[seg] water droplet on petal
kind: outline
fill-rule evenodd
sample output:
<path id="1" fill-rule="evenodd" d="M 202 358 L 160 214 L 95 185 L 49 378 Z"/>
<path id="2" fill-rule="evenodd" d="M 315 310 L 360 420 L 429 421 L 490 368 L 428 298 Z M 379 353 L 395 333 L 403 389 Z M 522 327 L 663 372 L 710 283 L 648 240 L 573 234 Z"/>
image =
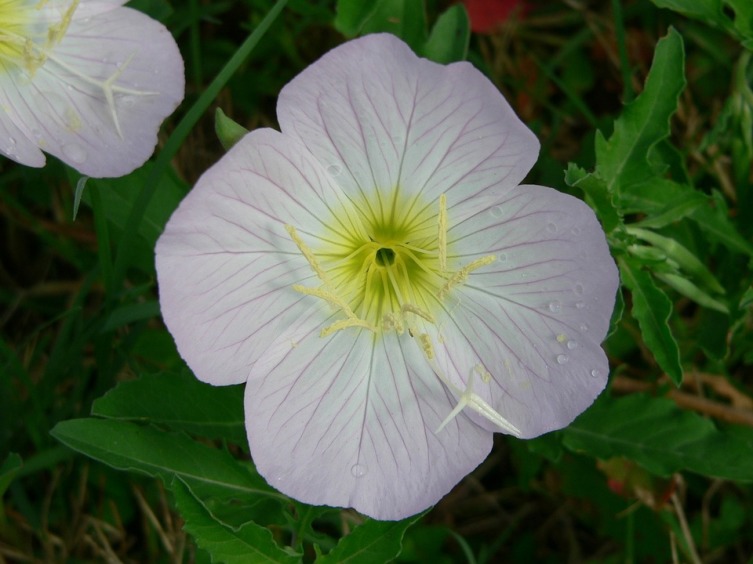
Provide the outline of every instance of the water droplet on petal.
<path id="1" fill-rule="evenodd" d="M 571 341 L 568 341 L 566 345 L 568 349 L 573 350 L 577 348 L 578 347 L 578 343 L 575 341 Z"/>
<path id="2" fill-rule="evenodd" d="M 367 472 L 367 467 L 364 465 L 360 464 L 356 464 L 351 467 L 351 473 L 354 477 L 359 478 L 363 477 Z"/>
<path id="3" fill-rule="evenodd" d="M 503 262 L 507 261 L 507 257 L 508 258 L 506 253 L 501 253 L 497 255 L 497 259 L 501 262 Z"/>
<path id="4" fill-rule="evenodd" d="M 585 303 L 583 301 L 579 301 L 575 303 L 575 307 L 578 309 L 582 309 L 585 307 Z"/>
<path id="5" fill-rule="evenodd" d="M 579 330 L 582 332 L 587 332 L 588 330 L 588 325 L 584 323 L 581 323 L 579 327 Z"/>
<path id="6" fill-rule="evenodd" d="M 503 216 L 504 211 L 502 206 L 496 206 L 492 208 L 491 208 L 489 212 L 491 216 L 495 218 L 499 218 Z"/>
<path id="7" fill-rule="evenodd" d="M 546 229 L 548 232 L 553 233 L 557 231 L 557 227 L 555 224 L 550 222 L 550 223 L 547 224 Z"/>
<path id="8" fill-rule="evenodd" d="M 601 376 L 601 372 L 599 370 L 595 369 L 592 369 L 590 373 L 591 377 L 595 378 L 599 378 Z"/>
<path id="9" fill-rule="evenodd" d="M 558 364 L 562 365 L 567 363 L 569 359 L 568 355 L 563 354 L 559 354 L 556 358 Z"/>
<path id="10" fill-rule="evenodd" d="M 68 144 L 63 146 L 62 150 L 66 158 L 70 159 L 72 163 L 80 164 L 87 160 L 87 154 L 84 148 L 79 145 L 75 144 Z"/>
<path id="11" fill-rule="evenodd" d="M 576 226 L 571 229 L 571 233 L 574 235 L 579 235 L 581 232 L 581 228 Z"/>
<path id="12" fill-rule="evenodd" d="M 577 295 L 582 295 L 584 292 L 584 288 L 582 284 L 578 283 L 574 286 L 574 293 Z"/>
<path id="13" fill-rule="evenodd" d="M 560 302 L 555 300 L 555 301 L 550 302 L 548 305 L 548 309 L 553 313 L 559 313 L 561 310 L 561 306 Z"/>
<path id="14" fill-rule="evenodd" d="M 327 167 L 327 172 L 332 176 L 339 176 L 342 170 L 340 166 L 336 164 L 332 164 Z"/>
<path id="15" fill-rule="evenodd" d="M 118 104 L 124 107 L 131 107 L 135 104 L 136 100 L 136 96 L 130 95 L 125 95 L 127 96 L 123 96 L 117 100 Z"/>

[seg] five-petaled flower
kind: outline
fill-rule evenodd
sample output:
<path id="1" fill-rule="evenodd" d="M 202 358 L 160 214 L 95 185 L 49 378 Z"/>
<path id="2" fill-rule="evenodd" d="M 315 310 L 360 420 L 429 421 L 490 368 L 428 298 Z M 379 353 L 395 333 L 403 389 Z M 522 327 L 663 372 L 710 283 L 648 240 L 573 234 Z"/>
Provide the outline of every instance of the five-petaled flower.
<path id="1" fill-rule="evenodd" d="M 122 176 L 142 165 L 153 152 L 162 120 L 171 113 L 182 99 L 184 92 L 183 61 L 173 38 L 163 26 L 140 12 L 121 6 L 126 0 L 0 0 L 0 153 L 22 164 L 39 168 L 45 164 L 43 150 L 57 157 L 86 175 L 96 177 Z"/>
<path id="2" fill-rule="evenodd" d="M 517 186 L 537 158 L 538 143 L 492 84 L 467 62 L 442 66 L 415 56 L 405 44 L 391 35 L 372 35 L 343 44 L 306 69 L 281 91 L 277 108 L 282 133 L 265 128 L 248 134 L 202 178 L 173 215 L 156 247 L 162 313 L 183 357 L 201 380 L 217 385 L 245 382 L 246 423 L 252 459 L 271 485 L 306 503 L 351 507 L 378 519 L 399 519 L 421 511 L 436 502 L 488 455 L 494 431 L 528 438 L 565 426 L 594 401 L 605 385 L 609 366 L 600 344 L 607 331 L 619 278 L 603 233 L 591 209 L 578 199 L 541 186 Z"/>

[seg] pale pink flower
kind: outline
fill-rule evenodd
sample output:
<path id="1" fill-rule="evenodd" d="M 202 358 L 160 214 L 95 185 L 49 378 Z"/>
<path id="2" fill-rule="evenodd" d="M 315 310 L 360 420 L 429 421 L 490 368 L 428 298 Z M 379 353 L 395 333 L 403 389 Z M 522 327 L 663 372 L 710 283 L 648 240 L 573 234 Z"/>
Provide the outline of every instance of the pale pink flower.
<path id="1" fill-rule="evenodd" d="M 45 165 L 44 151 L 57 157 L 86 175 L 96 177 L 122 176 L 142 165 L 154 151 L 161 122 L 176 108 L 184 95 L 184 71 L 182 59 L 172 36 L 162 25 L 140 12 L 121 6 L 126 0 L 0 0 L 0 153 L 24 165 L 40 167 Z"/>
<path id="2" fill-rule="evenodd" d="M 589 207 L 575 198 L 541 186 L 518 186 L 537 158 L 539 144 L 493 85 L 468 62 L 444 66 L 416 57 L 404 43 L 390 35 L 371 35 L 342 44 L 305 70 L 281 91 L 277 111 L 282 133 L 266 128 L 249 133 L 201 178 L 170 220 L 156 248 L 162 313 L 181 353 L 198 378 L 215 385 L 246 383 L 245 410 L 251 455 L 260 473 L 278 490 L 307 503 L 351 507 L 378 519 L 401 519 L 433 505 L 488 455 L 494 431 L 528 439 L 565 426 L 592 403 L 607 381 L 608 363 L 600 344 L 607 332 L 619 278 L 600 224 Z"/>

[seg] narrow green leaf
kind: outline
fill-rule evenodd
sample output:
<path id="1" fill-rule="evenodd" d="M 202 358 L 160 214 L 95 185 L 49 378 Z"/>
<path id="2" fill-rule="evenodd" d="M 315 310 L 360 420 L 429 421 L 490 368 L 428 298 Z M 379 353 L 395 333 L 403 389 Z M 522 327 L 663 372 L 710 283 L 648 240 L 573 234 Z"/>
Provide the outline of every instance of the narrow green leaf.
<path id="1" fill-rule="evenodd" d="M 676 30 L 670 28 L 668 34 L 657 43 L 653 62 L 643 92 L 631 103 L 626 106 L 620 118 L 615 122 L 613 134 L 607 142 L 601 134 L 596 137 L 596 171 L 599 177 L 607 181 L 607 190 L 619 192 L 632 185 L 644 182 L 656 174 L 650 165 L 648 157 L 653 147 L 668 136 L 670 132 L 669 119 L 676 111 L 680 93 L 685 88 L 684 67 L 684 48 L 682 38 Z"/>
<path id="2" fill-rule="evenodd" d="M 604 394 L 598 401 L 563 431 L 563 443 L 569 450 L 582 451 L 601 459 L 622 456 L 633 460 L 653 473 L 664 476 L 683 470 L 725 479 L 747 481 L 753 480 L 753 445 L 734 436 L 723 433 L 716 429 L 711 421 L 696 414 L 682 410 L 671 400 L 640 394 L 634 394 L 617 399 Z"/>
<path id="3" fill-rule="evenodd" d="M 287 552 L 277 545 L 270 530 L 253 522 L 248 522 L 238 529 L 234 529 L 215 519 L 210 510 L 193 492 L 187 483 L 177 477 L 169 485 L 175 499 L 176 505 L 185 521 L 184 529 L 194 537 L 198 546 L 210 553 L 213 562 L 221 562 L 225 564 L 274 563 L 291 564 L 300 562 L 300 557 Z"/>
<path id="4" fill-rule="evenodd" d="M 670 272 L 654 272 L 655 276 L 680 293 L 700 305 L 719 312 L 728 314 L 729 310 L 727 306 L 718 300 L 712 297 L 684 277 Z"/>
<path id="5" fill-rule="evenodd" d="M 401 521 L 378 521 L 370 519 L 355 529 L 348 535 L 342 538 L 332 551 L 316 560 L 317 564 L 340 564 L 344 563 L 363 564 L 380 564 L 391 561 L 399 555 L 402 549 L 402 540 L 406 530 L 424 515 L 423 513 Z"/>
<path id="6" fill-rule="evenodd" d="M 203 383 L 187 372 L 179 373 L 147 374 L 136 380 L 123 382 L 93 403 L 92 415 L 113 419 L 144 421 L 166 425 L 173 429 L 209 438 L 223 439 L 242 445 L 246 443 L 242 386 L 228 386 L 218 387 Z"/>
<path id="7" fill-rule="evenodd" d="M 194 486 L 217 492 L 217 495 L 254 496 L 259 495 L 287 499 L 268 486 L 258 474 L 251 473 L 247 467 L 231 457 L 227 452 L 209 447 L 190 439 L 184 435 L 160 431 L 150 426 L 143 426 L 124 421 L 88 418 L 70 420 L 58 423 L 50 432 L 54 437 L 71 448 L 117 469 L 137 472 L 160 478 L 168 484 L 175 474 Z"/>
<path id="8" fill-rule="evenodd" d="M 362 27 L 360 34 L 387 32 L 397 36 L 407 43 L 415 52 L 420 52 L 427 39 L 426 24 L 426 17 L 423 0 L 377 0 L 375 9 Z"/>
<path id="9" fill-rule="evenodd" d="M 677 343 L 671 332 L 668 321 L 672 311 L 672 304 L 668 297 L 654 283 L 649 274 L 642 270 L 641 265 L 627 256 L 618 260 L 620 270 L 623 283 L 631 291 L 633 300 L 632 313 L 638 322 L 641 329 L 644 342 L 654 355 L 659 365 L 679 387 L 682 380 L 683 375 Z"/>
<path id="10" fill-rule="evenodd" d="M 9 453 L 0 467 L 0 498 L 1 498 L 21 468 L 23 464 L 21 457 L 15 453 Z"/>
<path id="11" fill-rule="evenodd" d="M 429 59 L 439 63 L 446 64 L 457 61 L 461 61 L 466 58 L 470 39 L 470 22 L 465 7 L 461 4 L 455 4 L 440 15 L 432 29 L 429 38 L 424 46 L 423 55 Z"/>
<path id="12" fill-rule="evenodd" d="M 103 332 L 108 332 L 135 322 L 159 317 L 160 313 L 159 303 L 155 300 L 149 300 L 151 301 L 131 303 L 115 309 L 107 318 L 102 329 Z"/>
<path id="13" fill-rule="evenodd" d="M 733 251 L 753 257 L 753 245 L 743 237 L 731 222 L 726 204 L 723 197 L 720 193 L 716 192 L 707 201 L 707 205 L 695 210 L 690 216 L 709 237 L 713 241 L 721 244 Z"/>
<path id="14" fill-rule="evenodd" d="M 77 217 L 78 212 L 80 205 L 81 199 L 89 177 L 85 176 L 81 176 L 76 183 L 76 187 L 74 193 L 74 199 L 73 203 L 72 218 L 74 222 Z"/>
<path id="15" fill-rule="evenodd" d="M 745 292 L 742 297 L 740 301 L 740 308 L 743 309 L 753 305 L 753 286 L 750 286 Z"/>

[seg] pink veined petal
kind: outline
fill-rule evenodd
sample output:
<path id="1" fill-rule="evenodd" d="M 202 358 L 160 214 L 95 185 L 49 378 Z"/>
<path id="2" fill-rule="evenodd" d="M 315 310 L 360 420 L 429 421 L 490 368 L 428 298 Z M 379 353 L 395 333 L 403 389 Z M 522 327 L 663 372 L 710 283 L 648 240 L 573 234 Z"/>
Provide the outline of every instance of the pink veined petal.
<path id="1" fill-rule="evenodd" d="M 43 150 L 54 155 L 83 173 L 95 177 L 122 176 L 142 165 L 153 152 L 162 120 L 171 113 L 182 99 L 184 91 L 183 61 L 172 36 L 162 25 L 143 14 L 128 8 L 117 8 L 90 18 L 74 18 L 64 38 L 31 78 L 18 71 L 3 81 L 3 105 L 9 118 Z M 109 78 L 113 87 L 109 102 L 106 87 Z"/>
<path id="2" fill-rule="evenodd" d="M 336 180 L 349 195 L 362 194 L 369 198 L 373 193 L 397 187 L 409 196 L 420 194 L 428 204 L 445 192 L 450 206 L 469 214 L 478 209 L 476 197 L 511 189 L 527 174 L 537 157 L 539 146 L 537 139 L 518 118 L 494 85 L 469 63 L 462 62 L 444 66 L 417 57 L 406 44 L 389 34 L 377 34 L 350 41 L 329 52 L 286 85 L 280 93 L 277 111 L 282 132 L 301 138 L 311 152 L 326 165 L 341 171 Z"/>
<path id="3" fill-rule="evenodd" d="M 565 426 L 590 405 L 606 384 L 609 368 L 606 356 L 600 345 L 606 335 L 619 283 L 618 273 L 603 232 L 591 209 L 579 200 L 551 189 L 538 186 L 521 186 L 483 212 L 456 225 L 449 231 L 450 247 L 455 254 L 449 261 L 456 268 L 482 256 L 495 255 L 496 261 L 471 273 L 466 284 L 457 287 L 445 303 L 446 314 L 438 330 L 436 352 L 438 363 L 460 390 L 465 389 L 473 373 L 472 389 L 521 432 L 522 438 L 530 438 Z M 496 426 L 473 414 L 474 420 L 492 431 Z"/>
<path id="4" fill-rule="evenodd" d="M 432 372 L 415 342 L 390 333 L 377 338 L 367 330 L 346 330 L 321 339 L 315 320 L 308 327 L 285 333 L 254 366 L 246 388 L 246 423 L 252 457 L 258 470 L 277 490 L 309 504 L 351 507 L 375 519 L 396 520 L 413 515 L 433 505 L 487 456 L 492 444 L 492 434 L 473 423 L 462 413 L 438 434 L 434 433 L 454 404 L 454 399 Z"/>
<path id="5" fill-rule="evenodd" d="M 331 310 L 318 318 L 321 323 L 333 314 L 331 307 L 318 298 L 303 295 L 291 288 L 295 283 L 317 288 L 321 283 L 285 228 L 287 224 L 295 228 L 299 237 L 312 247 L 332 229 L 344 229 L 340 224 L 324 225 L 322 221 L 332 216 L 332 208 L 346 209 L 342 196 L 332 184 L 326 171 L 310 156 L 299 142 L 270 129 L 250 132 L 201 178 L 170 219 L 156 247 L 156 259 L 162 314 L 181 354 L 199 379 L 217 385 L 245 382 L 252 366 L 282 329 L 291 325 L 311 303 L 320 302 Z"/>
<path id="6" fill-rule="evenodd" d="M 35 144 L 28 137 L 28 133 L 20 129 L 9 119 L 7 115 L 3 112 L 0 116 L 0 153 L 13 160 L 24 165 L 38 168 L 44 166 L 46 160 L 44 155 Z M 0 76 L 0 101 L 2 98 L 3 81 L 8 78 Z M 4 111 L 0 108 L 0 112 Z"/>

